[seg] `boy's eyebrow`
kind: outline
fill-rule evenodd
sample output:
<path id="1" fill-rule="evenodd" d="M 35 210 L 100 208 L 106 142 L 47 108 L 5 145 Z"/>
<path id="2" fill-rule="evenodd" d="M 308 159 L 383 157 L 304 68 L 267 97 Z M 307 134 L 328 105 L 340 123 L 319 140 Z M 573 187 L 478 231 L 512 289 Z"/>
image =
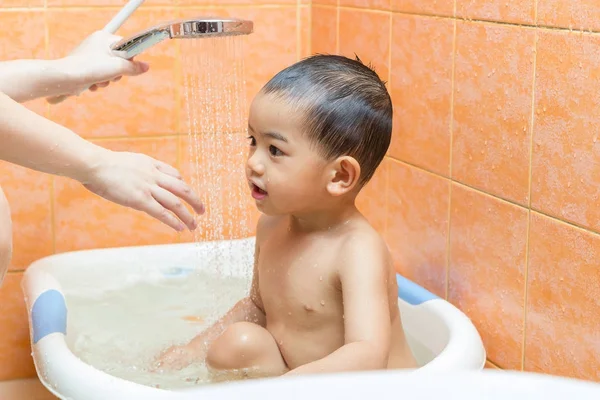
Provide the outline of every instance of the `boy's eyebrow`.
<path id="1" fill-rule="evenodd" d="M 282 141 L 287 143 L 288 142 L 287 138 L 286 138 L 280 134 L 275 132 L 266 132 L 268 133 L 264 133 L 264 136 L 270 137 L 274 139 Z"/>
<path id="2" fill-rule="evenodd" d="M 282 135 L 278 133 L 274 132 L 268 132 L 261 135 L 264 136 L 265 136 L 288 143 L 288 140 Z M 249 130 L 256 133 L 257 131 L 249 124 L 248 126 Z"/>

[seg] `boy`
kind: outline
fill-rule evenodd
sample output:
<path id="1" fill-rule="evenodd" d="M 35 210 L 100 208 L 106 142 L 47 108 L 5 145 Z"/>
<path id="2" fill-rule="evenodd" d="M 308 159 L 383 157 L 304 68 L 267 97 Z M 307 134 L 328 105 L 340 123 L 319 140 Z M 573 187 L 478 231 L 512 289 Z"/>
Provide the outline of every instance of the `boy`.
<path id="1" fill-rule="evenodd" d="M 257 227 L 254 272 L 249 296 L 239 302 L 221 319 L 186 345 L 172 347 L 160 358 L 159 369 L 182 368 L 197 360 L 205 359 L 210 370 L 230 377 L 251 377 L 359 370 L 417 367 L 405 338 L 398 309 L 395 274 L 387 247 L 382 239 L 356 208 L 355 200 L 360 190 L 370 179 L 387 152 L 392 132 L 392 103 L 384 84 L 375 72 L 357 60 L 331 55 L 317 55 L 299 62 L 283 70 L 270 80 L 252 102 L 249 118 L 250 147 L 246 172 L 252 196 L 262 214 Z"/>

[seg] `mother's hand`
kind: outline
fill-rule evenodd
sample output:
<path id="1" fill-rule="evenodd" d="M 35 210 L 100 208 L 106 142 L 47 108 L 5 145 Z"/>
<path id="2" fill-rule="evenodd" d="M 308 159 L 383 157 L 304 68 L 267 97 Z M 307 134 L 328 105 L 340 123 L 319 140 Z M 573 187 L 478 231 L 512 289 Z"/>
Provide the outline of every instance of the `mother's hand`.
<path id="1" fill-rule="evenodd" d="M 199 214 L 204 214 L 204 206 L 195 192 L 183 181 L 181 176 L 176 169 L 167 164 L 142 154 L 126 152 L 116 152 L 104 149 L 101 155 L 92 166 L 88 173 L 81 181 L 87 189 L 100 196 L 115 203 L 142 211 L 170 226 L 178 231 L 184 230 L 186 226 L 193 231 L 197 225 L 195 219 L 185 206 L 183 200 L 191 205 L 195 212 Z"/>

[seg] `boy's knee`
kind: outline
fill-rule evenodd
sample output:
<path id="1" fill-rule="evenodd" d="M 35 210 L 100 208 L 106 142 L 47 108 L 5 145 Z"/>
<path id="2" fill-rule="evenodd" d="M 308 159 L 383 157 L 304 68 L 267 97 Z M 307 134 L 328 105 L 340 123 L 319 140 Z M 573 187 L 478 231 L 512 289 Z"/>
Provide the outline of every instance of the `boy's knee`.
<path id="1" fill-rule="evenodd" d="M 222 370 L 249 368 L 254 363 L 260 356 L 264 347 L 265 335 L 269 333 L 263 328 L 255 324 L 247 322 L 239 322 L 228 327 L 222 335 L 212 343 L 207 353 L 206 364 L 212 368 Z"/>
<path id="2" fill-rule="evenodd" d="M 1 188 L 0 189 L 0 284 L 1 284 L 8 269 L 12 255 L 12 224 L 9 205 L 7 200 Z"/>

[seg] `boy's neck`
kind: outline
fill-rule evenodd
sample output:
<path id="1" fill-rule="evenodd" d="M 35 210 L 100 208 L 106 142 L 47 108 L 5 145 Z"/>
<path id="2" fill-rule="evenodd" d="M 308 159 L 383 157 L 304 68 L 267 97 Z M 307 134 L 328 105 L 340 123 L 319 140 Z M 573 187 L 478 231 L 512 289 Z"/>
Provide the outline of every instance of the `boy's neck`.
<path id="1" fill-rule="evenodd" d="M 320 231 L 332 230 L 346 223 L 360 213 L 353 202 L 335 208 L 317 211 L 311 213 L 290 215 L 290 229 L 306 233 Z"/>

